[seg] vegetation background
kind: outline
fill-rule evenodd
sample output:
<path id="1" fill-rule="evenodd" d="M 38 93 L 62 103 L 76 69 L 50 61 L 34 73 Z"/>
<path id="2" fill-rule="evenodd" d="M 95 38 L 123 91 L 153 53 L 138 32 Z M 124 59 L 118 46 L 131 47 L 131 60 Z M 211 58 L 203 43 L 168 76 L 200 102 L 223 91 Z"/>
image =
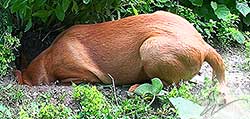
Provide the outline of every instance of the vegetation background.
<path id="1" fill-rule="evenodd" d="M 0 0 L 0 74 L 1 79 L 6 75 L 10 74 L 13 68 L 25 68 L 30 61 L 51 44 L 56 36 L 62 31 L 75 24 L 81 24 L 98 23 L 107 21 L 120 19 L 128 16 L 155 12 L 153 11 L 161 10 L 168 11 L 179 15 L 190 21 L 202 35 L 207 42 L 213 46 L 222 49 L 234 47 L 241 47 L 245 49 L 246 62 L 245 69 L 249 70 L 250 62 L 250 6 L 250 0 Z M 104 100 L 99 92 L 97 92 L 97 102 L 92 102 L 97 106 L 86 111 L 86 110 L 80 111 L 79 116 L 95 114 L 94 115 L 104 116 L 108 118 L 117 117 L 122 114 L 130 117 L 136 113 L 139 115 L 146 109 L 147 105 L 140 105 L 143 107 L 136 111 L 135 107 L 139 99 L 132 100 L 128 99 L 120 104 L 124 107 L 117 108 L 114 112 L 103 107 Z M 33 115 L 29 115 L 29 107 L 24 107 L 19 110 L 20 118 L 54 118 L 55 114 L 59 118 L 67 118 L 63 116 L 75 118 L 69 108 L 62 105 L 58 107 L 52 104 L 47 105 L 39 103 L 30 107 L 37 108 L 37 113 Z M 24 96 L 23 92 L 18 89 L 12 92 L 16 93 L 13 100 L 17 101 Z M 79 99 L 79 96 L 84 94 L 74 94 L 74 98 L 83 103 L 79 105 L 90 106 L 84 104 L 85 99 Z M 84 88 L 77 88 L 74 90 L 83 90 L 87 93 L 89 89 L 94 92 L 97 90 L 88 86 Z M 161 114 L 165 111 L 170 113 L 169 118 L 175 116 L 174 111 L 165 110 L 161 110 Z M 0 103 L 0 112 L 4 110 L 8 113 L 8 109 Z M 153 114 L 150 108 L 149 112 L 157 118 L 157 114 Z M 47 110 L 54 110 L 49 115 Z M 9 118 L 10 113 L 9 112 L 5 118 Z M 182 94 L 189 98 L 189 94 Z M 8 87 L 2 88 L 0 90 L 8 89 Z M 101 107 L 103 110 L 95 111 Z M 187 91 L 185 87 L 184 89 L 180 91 Z M 195 100 L 193 96 L 190 100 Z M 168 104 L 165 109 L 169 109 Z M 125 108 L 128 110 L 120 110 Z"/>

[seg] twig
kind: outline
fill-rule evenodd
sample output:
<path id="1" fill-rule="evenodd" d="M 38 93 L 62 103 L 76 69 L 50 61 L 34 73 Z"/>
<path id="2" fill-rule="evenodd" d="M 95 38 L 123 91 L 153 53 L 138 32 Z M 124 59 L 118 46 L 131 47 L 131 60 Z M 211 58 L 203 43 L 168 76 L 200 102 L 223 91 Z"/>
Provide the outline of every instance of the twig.
<path id="1" fill-rule="evenodd" d="M 151 104 L 152 106 L 152 104 L 154 101 L 156 97 L 154 94 L 152 101 L 151 99 L 151 102 L 145 107 L 145 111 Z"/>
<path id="2" fill-rule="evenodd" d="M 108 75 L 112 81 L 112 87 L 115 100 L 116 105 L 118 106 L 118 101 L 116 91 L 115 82 L 113 77 L 109 74 Z"/>
<path id="3" fill-rule="evenodd" d="M 212 112 L 211 110 L 211 116 L 215 114 L 227 106 L 238 101 L 249 101 L 245 99 L 236 99 L 238 100 L 234 100 L 228 103 L 223 105 L 223 106 L 216 110 L 215 111 L 216 105 L 211 105 L 211 107 L 207 107 L 210 105 L 210 101 L 209 103 L 206 108 L 205 108 L 201 114 L 201 116 L 202 116 L 207 113 L 211 108 Z"/>
<path id="4" fill-rule="evenodd" d="M 49 31 L 41 41 L 43 42 L 48 36 L 50 33 L 60 30 L 64 28 L 64 26 L 63 26 L 61 27 L 60 27 L 52 31 Z"/>
<path id="5" fill-rule="evenodd" d="M 236 99 L 238 100 L 234 100 L 222 106 L 222 107 L 215 111 L 214 112 L 213 114 L 217 113 L 219 111 L 229 105 L 236 102 L 241 101 L 247 101 L 248 103 L 248 100 L 246 99 Z"/>

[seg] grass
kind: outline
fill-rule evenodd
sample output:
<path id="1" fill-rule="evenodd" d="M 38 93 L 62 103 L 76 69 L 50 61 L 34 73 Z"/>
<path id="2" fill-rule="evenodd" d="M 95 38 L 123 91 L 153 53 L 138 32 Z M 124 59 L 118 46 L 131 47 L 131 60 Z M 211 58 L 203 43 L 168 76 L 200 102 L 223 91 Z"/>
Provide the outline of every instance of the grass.
<path id="1" fill-rule="evenodd" d="M 0 119 L 10 119 L 14 118 L 27 119 L 79 119 L 83 118 L 92 119 L 96 118 L 111 119 L 118 119 L 116 118 L 124 119 L 135 118 L 146 119 L 150 118 L 151 119 L 178 119 L 178 111 L 170 104 L 169 97 L 182 97 L 189 100 L 199 104 L 204 104 L 208 97 L 215 97 L 212 99 L 216 99 L 218 95 L 218 90 L 211 80 L 205 78 L 205 84 L 202 89 L 197 92 L 192 91 L 196 86 L 191 83 L 183 82 L 179 88 L 176 88 L 176 86 L 171 86 L 170 90 L 164 93 L 153 98 L 149 95 L 145 96 L 139 96 L 135 94 L 128 96 L 121 96 L 121 94 L 116 92 L 107 93 L 102 91 L 104 86 L 94 86 L 86 84 L 82 85 L 73 85 L 72 88 L 73 88 L 72 93 L 63 93 L 59 95 L 49 91 L 41 93 L 35 98 L 28 97 L 30 96 L 25 93 L 25 88 L 17 85 L 10 84 L 6 86 L 0 86 Z M 71 99 L 76 105 L 72 106 L 64 103 L 68 96 L 72 98 Z M 105 86 L 111 89 L 112 89 L 112 86 Z M 57 95 L 57 97 L 53 96 Z M 117 95 L 116 97 L 113 95 Z M 54 101 L 56 97 L 56 101 Z"/>

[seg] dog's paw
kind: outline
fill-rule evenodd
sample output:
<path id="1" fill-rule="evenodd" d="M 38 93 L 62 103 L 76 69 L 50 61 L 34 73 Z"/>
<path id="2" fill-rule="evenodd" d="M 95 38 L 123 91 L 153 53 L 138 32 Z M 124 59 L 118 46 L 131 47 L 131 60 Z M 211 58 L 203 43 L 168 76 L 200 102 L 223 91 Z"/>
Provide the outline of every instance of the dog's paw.
<path id="1" fill-rule="evenodd" d="M 140 84 L 136 84 L 132 85 L 129 89 L 128 92 L 134 92 L 137 87 L 139 87 Z"/>

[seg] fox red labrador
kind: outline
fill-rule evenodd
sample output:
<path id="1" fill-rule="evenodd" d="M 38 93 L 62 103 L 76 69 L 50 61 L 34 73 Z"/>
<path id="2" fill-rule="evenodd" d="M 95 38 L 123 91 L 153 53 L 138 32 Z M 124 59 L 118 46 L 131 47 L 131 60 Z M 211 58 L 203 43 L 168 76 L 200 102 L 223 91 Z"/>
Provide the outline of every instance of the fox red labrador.
<path id="1" fill-rule="evenodd" d="M 164 84 L 176 83 L 183 79 L 184 80 L 189 80 L 198 73 L 203 62 L 206 61 L 211 65 L 222 87 L 225 81 L 225 71 L 224 64 L 220 55 L 209 45 L 202 39 L 202 37 L 190 23 L 181 17 L 171 13 L 162 11 L 159 11 L 154 13 L 128 17 L 123 19 L 103 23 L 86 25 L 77 25 L 73 26 L 62 33 L 56 38 L 52 45 L 35 58 L 27 68 L 21 72 L 17 72 L 18 82 L 21 84 L 33 85 L 46 84 L 50 84 L 58 80 L 61 84 L 69 84 L 73 82 L 77 83 L 81 82 L 98 83 L 103 83 L 107 84 L 113 82 L 110 78 L 109 73 L 114 79 L 116 84 L 120 85 L 125 84 L 131 84 L 144 82 L 154 77 L 160 78 Z"/>

